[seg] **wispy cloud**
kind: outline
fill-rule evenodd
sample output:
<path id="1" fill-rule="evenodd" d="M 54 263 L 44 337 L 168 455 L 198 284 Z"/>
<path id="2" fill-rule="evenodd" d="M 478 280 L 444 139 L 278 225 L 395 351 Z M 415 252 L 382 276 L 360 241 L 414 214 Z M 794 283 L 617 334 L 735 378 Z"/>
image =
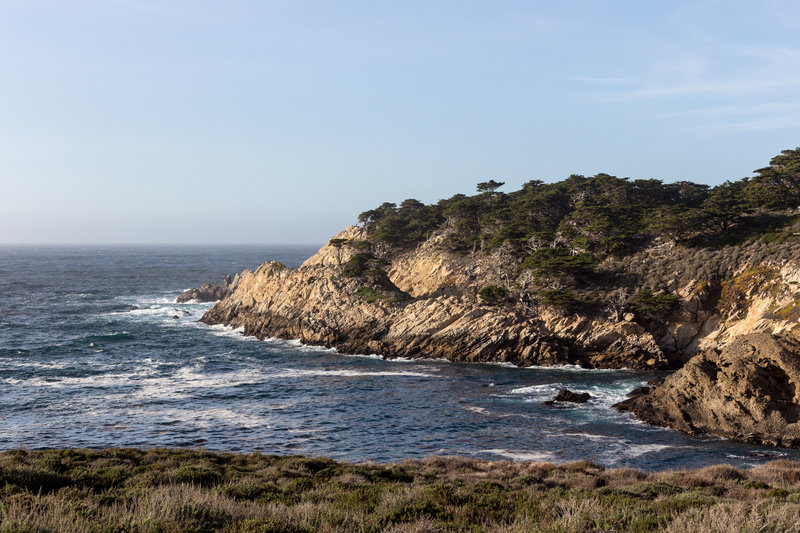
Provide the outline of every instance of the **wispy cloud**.
<path id="1" fill-rule="evenodd" d="M 787 114 L 789 113 L 800 112 L 800 103 L 780 102 L 769 102 L 765 103 L 750 105 L 736 105 L 716 106 L 690 110 L 667 114 L 661 116 L 691 116 L 724 117 L 758 115 L 781 113 Z"/>
<path id="2" fill-rule="evenodd" d="M 143 0 L 117 0 L 118 5 L 138 11 L 150 14 L 171 15 L 178 13 L 175 10 L 162 4 Z"/>
<path id="3" fill-rule="evenodd" d="M 758 118 L 749 120 L 734 122 L 722 122 L 698 127 L 698 130 L 716 133 L 736 133 L 762 131 L 778 129 L 788 129 L 800 127 L 800 112 L 767 118 Z"/>
<path id="4" fill-rule="evenodd" d="M 575 81 L 587 82 L 601 84 L 617 85 L 624 84 L 634 84 L 637 80 L 630 78 L 613 78 L 599 77 L 581 76 L 569 78 Z"/>
<path id="5" fill-rule="evenodd" d="M 736 133 L 795 128 L 800 128 L 800 102 L 767 102 L 759 104 L 751 104 L 715 106 L 655 115 L 651 118 L 664 118 L 697 119 L 699 123 L 694 123 L 688 128 L 709 133 Z"/>
<path id="6" fill-rule="evenodd" d="M 629 101 L 691 96 L 733 96 L 767 94 L 776 90 L 800 87 L 800 50 L 788 48 L 746 48 L 734 53 L 734 59 L 744 65 L 753 65 L 749 68 L 742 67 L 733 75 L 721 77 L 713 75 L 715 62 L 707 58 L 694 55 L 672 58 L 667 61 L 650 66 L 647 73 L 636 79 L 602 78 L 585 77 L 575 78 L 588 83 L 628 85 L 627 88 L 606 94 L 603 99 L 614 101 Z M 725 61 L 730 62 L 732 57 L 727 57 Z"/>

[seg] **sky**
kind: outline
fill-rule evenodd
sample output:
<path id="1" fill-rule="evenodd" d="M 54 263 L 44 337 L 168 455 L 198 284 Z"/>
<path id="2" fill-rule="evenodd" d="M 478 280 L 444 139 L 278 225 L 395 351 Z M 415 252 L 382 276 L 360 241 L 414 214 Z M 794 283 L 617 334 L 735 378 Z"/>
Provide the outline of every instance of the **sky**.
<path id="1" fill-rule="evenodd" d="M 800 3 L 795 0 L 725 1 L 637 0 L 516 1 L 236 0 L 0 0 L 0 243 L 226 243 L 237 244 L 322 243 L 376 205 L 413 198 L 430 203 L 457 193 L 472 194 L 480 180 L 504 180 L 507 193 L 533 178 L 556 182 L 574 173 L 719 183 L 751 175 L 784 149 L 800 147 Z"/>

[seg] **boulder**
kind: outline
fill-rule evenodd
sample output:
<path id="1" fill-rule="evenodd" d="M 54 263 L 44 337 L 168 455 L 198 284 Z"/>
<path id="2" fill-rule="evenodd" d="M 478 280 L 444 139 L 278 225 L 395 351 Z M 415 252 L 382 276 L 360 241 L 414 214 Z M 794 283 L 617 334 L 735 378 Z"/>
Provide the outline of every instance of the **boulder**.
<path id="1" fill-rule="evenodd" d="M 551 405 L 557 402 L 585 403 L 592 397 L 589 393 L 575 393 L 567 389 L 561 389 L 553 399 L 544 402 L 545 405 Z"/>
<path id="2" fill-rule="evenodd" d="M 647 423 L 674 428 L 692 435 L 710 434 L 739 441 L 786 447 L 800 447 L 800 342 L 793 338 L 765 333 L 754 333 L 737 338 L 720 352 L 710 349 L 695 356 L 682 368 L 651 388 L 637 390 L 635 395 L 615 406 L 618 410 L 629 411 Z"/>

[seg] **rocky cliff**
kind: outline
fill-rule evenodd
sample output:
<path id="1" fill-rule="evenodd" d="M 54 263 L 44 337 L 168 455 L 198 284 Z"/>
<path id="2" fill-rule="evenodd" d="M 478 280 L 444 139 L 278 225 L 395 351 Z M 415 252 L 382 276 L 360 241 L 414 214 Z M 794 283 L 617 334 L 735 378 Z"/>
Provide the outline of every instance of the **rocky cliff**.
<path id="1" fill-rule="evenodd" d="M 526 272 L 509 268 L 502 254 L 457 254 L 444 251 L 440 244 L 445 235 L 435 234 L 413 249 L 397 252 L 369 244 L 365 228 L 353 226 L 341 232 L 296 270 L 267 261 L 254 272 L 243 272 L 234 291 L 205 314 L 203 322 L 244 328 L 245 335 L 299 339 L 308 344 L 336 347 L 346 353 L 369 353 L 387 356 L 442 358 L 457 361 L 502 361 L 521 366 L 575 363 L 588 367 L 653 369 L 676 368 L 702 349 L 724 347 L 738 336 L 755 331 L 790 334 L 796 329 L 800 306 L 800 271 L 790 261 L 772 266 L 758 244 L 737 251 L 736 257 L 724 264 L 730 276 L 710 282 L 687 278 L 686 272 L 673 272 L 664 284 L 673 286 L 677 301 L 667 316 L 660 320 L 630 307 L 601 304 L 573 312 L 532 300 L 526 290 Z M 660 243 L 628 258 L 624 265 L 608 262 L 600 267 L 635 273 L 649 269 L 692 268 L 689 259 L 697 260 L 697 251 Z M 730 251 L 710 251 L 704 262 L 720 262 Z M 488 295 L 482 290 L 488 286 L 498 290 Z"/>
<path id="2" fill-rule="evenodd" d="M 491 180 L 478 184 L 476 196 L 457 195 L 428 206 L 414 199 L 384 204 L 359 215 L 360 226 L 346 228 L 295 271 L 272 261 L 239 276 L 238 285 L 201 319 L 207 323 L 243 327 L 245 335 L 301 339 L 304 343 L 334 347 L 346 352 L 470 361 L 508 362 L 521 366 L 571 363 L 594 368 L 682 369 L 653 390 L 643 390 L 622 406 L 649 422 L 672 426 L 692 434 L 708 432 L 732 438 L 786 446 L 800 445 L 796 424 L 800 411 L 795 390 L 800 318 L 800 150 L 785 150 L 754 176 L 710 187 L 689 182 L 663 183 L 657 180 L 633 180 L 601 174 L 588 178 L 577 174 L 559 182 L 530 181 L 511 194 L 498 191 L 505 184 Z"/>
<path id="3" fill-rule="evenodd" d="M 666 378 L 663 383 L 654 387 L 635 391 L 631 398 L 617 405 L 618 409 L 632 412 L 639 418 L 651 424 L 672 427 L 693 435 L 712 434 L 740 441 L 787 447 L 800 447 L 800 342 L 793 338 L 765 333 L 755 333 L 736 338 L 720 352 L 711 348 L 694 357 L 681 369 Z"/>

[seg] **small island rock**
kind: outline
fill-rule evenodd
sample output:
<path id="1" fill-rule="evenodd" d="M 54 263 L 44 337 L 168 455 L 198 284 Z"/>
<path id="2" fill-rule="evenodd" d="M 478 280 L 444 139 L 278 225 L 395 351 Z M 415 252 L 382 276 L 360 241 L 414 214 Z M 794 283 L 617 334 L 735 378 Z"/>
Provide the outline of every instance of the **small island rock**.
<path id="1" fill-rule="evenodd" d="M 592 397 L 589 393 L 576 393 L 566 389 L 561 389 L 553 399 L 544 402 L 545 405 L 551 405 L 557 402 L 585 403 Z"/>

